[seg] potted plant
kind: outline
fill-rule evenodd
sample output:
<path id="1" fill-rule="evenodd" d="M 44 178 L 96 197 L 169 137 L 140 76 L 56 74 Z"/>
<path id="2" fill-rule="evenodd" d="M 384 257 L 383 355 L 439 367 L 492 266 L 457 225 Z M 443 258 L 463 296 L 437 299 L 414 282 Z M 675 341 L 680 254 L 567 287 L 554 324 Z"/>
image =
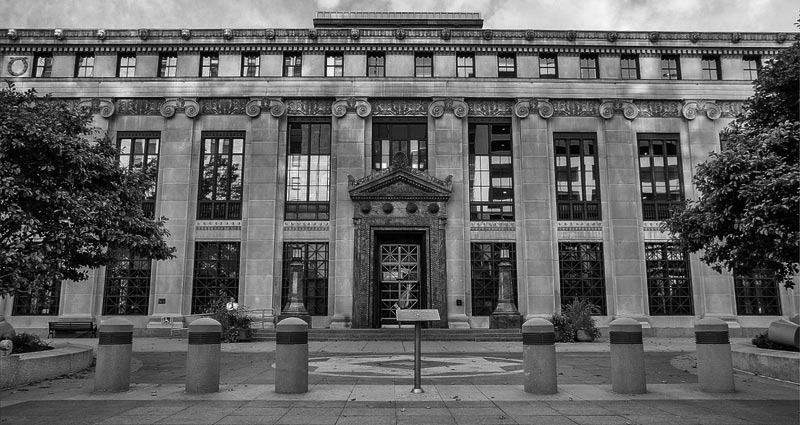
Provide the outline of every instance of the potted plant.
<path id="1" fill-rule="evenodd" d="M 222 340 L 226 342 L 231 342 L 248 341 L 252 340 L 252 330 L 250 326 L 252 322 L 246 307 L 240 306 L 231 298 L 220 297 L 212 303 L 212 304 L 206 311 L 212 318 L 220 323 L 222 332 Z"/>
<path id="2" fill-rule="evenodd" d="M 555 342 L 574 342 L 575 331 L 569 319 L 560 313 L 556 313 L 552 315 L 550 320 L 554 327 Z"/>
<path id="3" fill-rule="evenodd" d="M 563 316 L 566 316 L 575 332 L 575 340 L 582 342 L 591 342 L 600 335 L 599 329 L 597 328 L 595 320 L 592 316 L 600 314 L 600 310 L 596 305 L 585 299 L 575 297 L 571 303 L 562 307 Z"/>

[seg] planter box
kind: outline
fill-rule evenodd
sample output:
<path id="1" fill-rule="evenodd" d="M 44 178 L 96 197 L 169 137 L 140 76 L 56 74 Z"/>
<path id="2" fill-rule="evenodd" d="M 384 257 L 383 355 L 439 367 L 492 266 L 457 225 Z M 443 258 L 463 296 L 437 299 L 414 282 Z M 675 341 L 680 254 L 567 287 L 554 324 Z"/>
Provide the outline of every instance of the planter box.
<path id="1" fill-rule="evenodd" d="M 92 365 L 94 356 L 92 347 L 70 344 L 66 344 L 57 347 L 52 350 L 30 353 L 17 354 L 5 357 L 0 357 L 0 388 L 7 388 L 35 382 L 85 370 Z"/>
<path id="2" fill-rule="evenodd" d="M 746 343 L 732 344 L 732 359 L 734 368 L 759 375 L 800 383 L 800 353 L 796 352 L 762 349 Z"/>

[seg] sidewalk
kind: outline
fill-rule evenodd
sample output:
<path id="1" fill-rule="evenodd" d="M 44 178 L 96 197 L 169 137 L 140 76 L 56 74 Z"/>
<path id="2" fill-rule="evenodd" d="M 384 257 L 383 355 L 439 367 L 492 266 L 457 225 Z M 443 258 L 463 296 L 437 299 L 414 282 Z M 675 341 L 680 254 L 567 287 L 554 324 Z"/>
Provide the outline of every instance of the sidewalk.
<path id="1" fill-rule="evenodd" d="M 310 342 L 311 359 L 308 394 L 287 395 L 274 393 L 274 342 L 223 344 L 220 393 L 193 395 L 184 393 L 186 339 L 135 338 L 130 391 L 123 393 L 93 393 L 93 369 L 70 378 L 47 381 L 0 392 L 0 425 L 11 424 L 440 424 L 794 424 L 800 423 L 800 386 L 736 372 L 736 393 L 728 394 L 702 393 L 690 365 L 695 343 L 690 338 L 645 340 L 648 394 L 624 395 L 612 393 L 608 376 L 608 343 L 557 344 L 559 371 L 559 392 L 554 395 L 536 395 L 523 392 L 522 353 L 521 343 L 436 342 L 423 340 L 422 394 L 411 394 L 413 372 L 407 370 L 413 347 L 411 342 L 352 341 Z M 97 339 L 57 339 L 62 342 L 96 346 Z M 378 375 L 360 368 L 367 359 Z M 460 375 L 459 359 L 467 372 Z M 334 367 L 326 371 L 326 361 Z"/>

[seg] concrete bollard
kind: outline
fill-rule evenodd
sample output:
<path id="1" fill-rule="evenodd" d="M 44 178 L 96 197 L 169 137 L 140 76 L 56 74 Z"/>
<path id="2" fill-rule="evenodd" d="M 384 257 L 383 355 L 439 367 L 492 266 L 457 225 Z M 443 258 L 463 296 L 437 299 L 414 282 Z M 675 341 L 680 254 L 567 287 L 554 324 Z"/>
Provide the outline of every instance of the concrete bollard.
<path id="1" fill-rule="evenodd" d="M 123 318 L 112 318 L 102 322 L 98 328 L 99 332 L 96 363 L 94 391 L 106 391 L 117 392 L 128 391 L 130 387 L 130 376 L 132 343 L 133 323 Z"/>
<path id="2" fill-rule="evenodd" d="M 735 391 L 734 384 L 732 358 L 728 327 L 724 321 L 716 318 L 705 318 L 698 321 L 694 326 L 695 332 L 698 376 L 700 385 L 702 391 L 719 393 L 724 392 L 731 392 Z"/>
<path id="3" fill-rule="evenodd" d="M 286 318 L 278 323 L 276 327 L 276 361 L 275 392 L 286 394 L 304 393 L 308 392 L 308 326 L 306 322 L 298 318 Z"/>
<path id="4" fill-rule="evenodd" d="M 618 318 L 609 324 L 612 390 L 617 393 L 626 394 L 642 394 L 647 392 L 646 384 L 642 335 L 642 327 L 640 323 L 630 318 Z"/>
<path id="5" fill-rule="evenodd" d="M 558 392 L 557 385 L 557 371 L 554 327 L 552 323 L 544 319 L 538 318 L 533 318 L 526 321 L 522 326 L 523 353 L 524 373 L 525 378 L 524 385 L 524 392 L 538 394 L 554 394 Z"/>
<path id="6" fill-rule="evenodd" d="M 193 321 L 188 327 L 188 344 L 186 366 L 186 393 L 211 393 L 219 391 L 221 336 L 221 324 L 212 318 L 202 318 Z"/>

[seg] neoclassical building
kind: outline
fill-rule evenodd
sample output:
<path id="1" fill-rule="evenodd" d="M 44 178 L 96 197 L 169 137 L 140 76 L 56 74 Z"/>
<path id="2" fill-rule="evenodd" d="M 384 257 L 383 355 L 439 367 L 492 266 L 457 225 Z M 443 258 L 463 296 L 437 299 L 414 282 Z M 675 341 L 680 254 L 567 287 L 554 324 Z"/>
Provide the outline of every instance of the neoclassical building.
<path id="1" fill-rule="evenodd" d="M 97 123 L 119 147 L 121 166 L 153 169 L 158 179 L 144 207 L 147 214 L 168 217 L 169 244 L 177 249 L 174 261 L 151 262 L 120 253 L 118 262 L 92 272 L 87 281 L 54 283 L 52 290 L 0 299 L 0 312 L 19 329 L 44 329 L 48 321 L 126 316 L 142 333 L 165 327 L 164 320 L 203 312 L 214 299 L 232 297 L 241 304 L 276 318 L 287 301 L 292 257 L 300 264 L 305 303 L 316 328 L 376 328 L 393 324 L 397 305 L 438 309 L 442 320 L 434 327 L 485 328 L 498 301 L 498 264 L 507 256 L 512 268 L 515 303 L 523 317 L 546 317 L 577 296 L 597 304 L 602 324 L 618 317 L 634 317 L 656 334 L 687 334 L 698 317 L 720 317 L 734 329 L 765 327 L 778 317 L 799 313 L 800 297 L 765 278 L 719 274 L 673 245 L 660 225 L 673 205 L 698 196 L 692 184 L 693 168 L 721 148 L 720 131 L 739 114 L 762 64 L 799 37 L 795 33 L 757 33 L 566 31 L 486 29 L 477 13 L 318 12 L 312 29 L 3 29 L 0 44 L 0 73 L 22 90 L 31 88 L 91 110 Z"/>

